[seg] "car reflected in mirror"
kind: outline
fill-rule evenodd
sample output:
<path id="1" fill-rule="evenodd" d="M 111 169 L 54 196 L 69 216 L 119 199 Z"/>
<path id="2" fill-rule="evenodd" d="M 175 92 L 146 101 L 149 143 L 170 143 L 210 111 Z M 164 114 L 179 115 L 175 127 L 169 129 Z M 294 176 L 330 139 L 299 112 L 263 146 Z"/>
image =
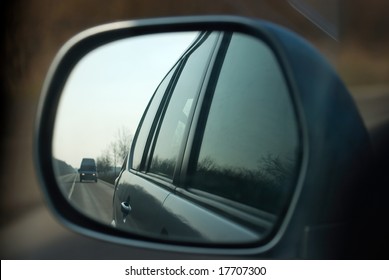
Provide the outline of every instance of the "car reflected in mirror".
<path id="1" fill-rule="evenodd" d="M 171 33 L 148 35 L 117 41 L 101 46 L 84 57 L 75 67 L 65 85 L 59 104 L 54 126 L 53 145 L 53 159 L 57 180 L 63 194 L 76 209 L 88 217 L 126 232 L 153 238 L 205 244 L 240 244 L 257 242 L 266 239 L 280 224 L 289 206 L 298 178 L 302 150 L 296 113 L 284 74 L 272 49 L 265 42 L 247 34 L 236 32 L 208 31 L 204 32 Z M 82 159 L 96 164 L 90 164 L 93 170 L 86 170 L 83 162 L 77 174 L 75 165 Z M 68 166 L 66 176 L 62 165 Z"/>

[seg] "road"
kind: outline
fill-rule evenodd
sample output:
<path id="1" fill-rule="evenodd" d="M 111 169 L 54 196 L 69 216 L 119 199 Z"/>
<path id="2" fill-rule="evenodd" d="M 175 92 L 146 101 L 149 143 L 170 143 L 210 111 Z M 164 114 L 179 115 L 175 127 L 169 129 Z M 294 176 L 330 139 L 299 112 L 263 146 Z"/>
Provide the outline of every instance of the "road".
<path id="1" fill-rule="evenodd" d="M 114 186 L 101 180 L 96 183 L 93 181 L 84 181 L 81 183 L 79 179 L 79 174 L 75 173 L 62 176 L 58 178 L 60 187 L 64 195 L 80 212 L 96 220 L 105 224 L 110 224 L 112 220 L 112 202 L 114 190 Z"/>

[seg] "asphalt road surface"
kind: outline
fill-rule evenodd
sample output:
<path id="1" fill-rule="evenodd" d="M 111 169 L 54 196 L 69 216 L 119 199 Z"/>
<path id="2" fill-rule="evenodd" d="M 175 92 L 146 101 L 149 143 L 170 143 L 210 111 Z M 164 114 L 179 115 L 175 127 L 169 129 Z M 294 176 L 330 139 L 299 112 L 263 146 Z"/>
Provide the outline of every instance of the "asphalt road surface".
<path id="1" fill-rule="evenodd" d="M 58 178 L 59 184 L 65 197 L 83 214 L 105 224 L 110 224 L 112 220 L 112 202 L 114 190 L 114 186 L 104 181 L 100 180 L 97 183 L 93 181 L 84 181 L 81 183 L 79 179 L 79 174 L 75 173 L 73 174 L 69 174 Z"/>

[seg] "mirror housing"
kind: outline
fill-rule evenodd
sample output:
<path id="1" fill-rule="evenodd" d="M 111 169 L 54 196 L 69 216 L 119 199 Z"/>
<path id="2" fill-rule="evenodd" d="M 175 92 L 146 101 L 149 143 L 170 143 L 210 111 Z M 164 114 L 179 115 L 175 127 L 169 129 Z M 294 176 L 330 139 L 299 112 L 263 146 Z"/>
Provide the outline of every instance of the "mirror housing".
<path id="1" fill-rule="evenodd" d="M 327 258 L 347 256 L 348 251 L 340 249 L 332 251 L 322 244 L 332 243 L 344 247 L 352 246 L 354 241 L 344 236 L 352 226 L 347 223 L 354 220 L 364 192 L 361 186 L 359 174 L 366 169 L 371 156 L 369 140 L 361 119 L 349 94 L 333 69 L 313 47 L 301 38 L 289 31 L 273 24 L 254 19 L 225 16 L 203 16 L 154 19 L 112 23 L 87 30 L 71 39 L 59 52 L 50 68 L 42 90 L 42 97 L 38 110 L 35 146 L 35 154 L 37 169 L 46 198 L 51 209 L 62 222 L 75 231 L 90 236 L 123 244 L 154 249 L 171 250 L 192 253 L 231 254 L 258 254 L 262 257 L 295 258 Z M 121 39 L 150 34 L 201 30 L 220 30 L 244 33 L 264 41 L 272 50 L 285 77 L 296 112 L 299 125 L 299 132 L 302 145 L 301 162 L 297 182 L 287 210 L 276 232 L 267 239 L 257 243 L 224 245 L 194 244 L 174 240 L 161 242 L 156 239 L 145 236 L 133 234 L 109 227 L 81 214 L 65 200 L 59 189 L 52 163 L 52 146 L 56 112 L 62 91 L 70 74 L 75 66 L 86 54 L 103 45 Z"/>

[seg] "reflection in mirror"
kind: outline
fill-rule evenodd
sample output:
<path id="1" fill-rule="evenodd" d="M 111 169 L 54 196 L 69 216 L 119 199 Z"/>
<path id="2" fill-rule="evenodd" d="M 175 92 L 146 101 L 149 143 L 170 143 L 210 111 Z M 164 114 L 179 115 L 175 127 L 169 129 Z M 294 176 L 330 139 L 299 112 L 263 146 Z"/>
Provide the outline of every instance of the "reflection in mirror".
<path id="1" fill-rule="evenodd" d="M 301 151 L 298 125 L 290 93 L 278 61 L 270 47 L 257 38 L 245 34 L 216 31 L 172 33 L 141 36 L 113 42 L 91 52 L 80 61 L 71 74 L 62 93 L 54 128 L 53 161 L 59 185 L 65 197 L 82 213 L 100 222 L 128 232 L 159 239 L 203 243 L 239 243 L 258 242 L 273 233 L 284 217 L 295 188 L 300 165 Z"/>
<path id="2" fill-rule="evenodd" d="M 192 42 L 196 36 L 197 32 L 187 32 L 144 36 L 119 40 L 95 49 L 87 55 L 76 65 L 68 79 L 62 93 L 56 116 L 53 139 L 53 159 L 58 181 L 63 193 L 81 212 L 106 224 L 112 223 L 112 200 L 114 189 L 113 185 L 131 145 L 132 139 L 142 115 L 151 97 L 158 85 L 166 74 Z M 92 175 L 84 168 L 82 163 L 84 158 L 91 158 L 96 162 Z"/>

